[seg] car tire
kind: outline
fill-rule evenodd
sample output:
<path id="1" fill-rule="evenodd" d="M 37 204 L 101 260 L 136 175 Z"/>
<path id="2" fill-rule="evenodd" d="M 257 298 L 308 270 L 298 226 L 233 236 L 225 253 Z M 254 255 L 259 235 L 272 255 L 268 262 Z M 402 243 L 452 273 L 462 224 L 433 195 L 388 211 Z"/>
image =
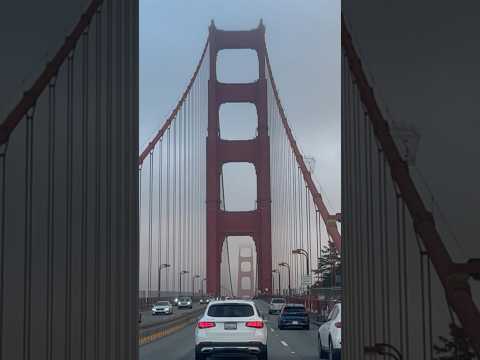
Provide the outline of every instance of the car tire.
<path id="1" fill-rule="evenodd" d="M 268 352 L 266 346 L 264 349 L 257 357 L 258 360 L 268 360 Z"/>
<path id="2" fill-rule="evenodd" d="M 278 330 L 283 330 L 283 327 L 280 325 L 277 326 Z"/>
<path id="3" fill-rule="evenodd" d="M 328 355 L 329 355 L 328 359 L 331 360 L 340 360 L 340 351 L 336 349 L 333 348 L 333 345 L 331 339 L 329 341 L 329 351 Z"/>
<path id="4" fill-rule="evenodd" d="M 319 354 L 319 359 L 324 359 L 328 358 L 328 354 L 327 352 L 323 350 L 323 347 L 321 341 L 320 336 L 318 336 L 318 340 Z"/>
<path id="5" fill-rule="evenodd" d="M 306 325 L 304 329 L 306 330 L 310 330 L 310 325 Z"/>
<path id="6" fill-rule="evenodd" d="M 205 354 L 203 354 L 199 351 L 200 350 L 196 348 L 195 353 L 195 360 L 206 360 L 206 358 L 207 358 Z"/>

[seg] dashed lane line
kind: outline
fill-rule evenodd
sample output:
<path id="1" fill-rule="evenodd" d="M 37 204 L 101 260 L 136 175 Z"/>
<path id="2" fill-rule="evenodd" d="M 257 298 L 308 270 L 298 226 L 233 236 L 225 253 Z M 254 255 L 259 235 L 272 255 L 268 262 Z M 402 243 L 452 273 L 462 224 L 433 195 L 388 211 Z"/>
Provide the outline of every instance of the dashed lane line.
<path id="1" fill-rule="evenodd" d="M 281 344 L 286 347 L 288 347 L 288 345 L 285 341 L 281 340 Z"/>

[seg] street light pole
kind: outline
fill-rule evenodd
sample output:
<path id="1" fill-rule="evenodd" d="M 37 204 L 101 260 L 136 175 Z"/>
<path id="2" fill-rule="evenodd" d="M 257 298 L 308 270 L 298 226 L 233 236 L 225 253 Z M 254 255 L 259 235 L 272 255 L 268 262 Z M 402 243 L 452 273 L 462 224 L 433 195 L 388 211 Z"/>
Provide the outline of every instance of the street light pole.
<path id="1" fill-rule="evenodd" d="M 192 276 L 192 299 L 195 295 L 195 289 L 194 287 L 195 283 L 195 279 L 200 277 L 201 276 L 197 274 L 197 275 Z"/>
<path id="2" fill-rule="evenodd" d="M 279 266 L 287 267 L 288 271 L 288 293 L 290 297 L 291 295 L 291 280 L 290 265 L 288 263 L 284 262 L 280 263 L 279 262 Z"/>
<path id="3" fill-rule="evenodd" d="M 304 255 L 306 259 L 306 274 L 308 275 L 310 274 L 309 259 L 309 255 L 307 251 L 303 249 L 294 249 L 296 250 L 292 250 L 292 254 L 297 254 Z"/>
<path id="4" fill-rule="evenodd" d="M 168 268 L 172 265 L 168 264 L 160 264 L 158 268 L 158 298 L 160 298 L 161 284 L 161 270 L 167 268 Z"/>
<path id="5" fill-rule="evenodd" d="M 309 259 L 309 255 L 307 251 L 303 249 L 299 248 L 299 249 L 292 250 L 292 254 L 297 254 L 305 256 L 306 262 L 306 275 L 309 276 L 310 274 Z M 307 293 L 309 293 L 310 287 L 310 285 L 307 285 Z"/>
<path id="6" fill-rule="evenodd" d="M 202 291 L 201 289 L 202 298 L 204 295 L 204 281 L 205 283 L 207 279 L 205 278 L 202 279 L 201 287 Z"/>
<path id="7" fill-rule="evenodd" d="M 179 297 L 182 293 L 182 277 L 183 275 L 188 273 L 188 271 L 186 270 L 182 270 L 179 274 Z"/>
<path id="8" fill-rule="evenodd" d="M 277 273 L 278 277 L 278 294 L 280 297 L 281 293 L 281 282 L 280 271 L 278 269 L 274 269 L 273 271 L 272 269 L 272 273 Z M 272 291 L 273 289 L 273 284 L 272 286 Z"/>

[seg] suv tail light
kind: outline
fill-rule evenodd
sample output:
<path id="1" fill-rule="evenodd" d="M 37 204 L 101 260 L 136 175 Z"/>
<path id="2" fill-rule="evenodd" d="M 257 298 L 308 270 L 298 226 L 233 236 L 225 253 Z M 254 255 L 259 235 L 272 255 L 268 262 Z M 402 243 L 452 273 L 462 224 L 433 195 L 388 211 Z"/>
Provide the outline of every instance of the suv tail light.
<path id="1" fill-rule="evenodd" d="M 337 322 L 334 324 L 337 328 L 341 328 L 341 322 Z"/>
<path id="2" fill-rule="evenodd" d="M 261 321 L 250 321 L 245 323 L 246 327 L 258 328 L 259 329 L 264 327 L 264 323 Z"/>
<path id="3" fill-rule="evenodd" d="M 216 327 L 215 322 L 207 321 L 201 321 L 199 322 L 198 323 L 198 328 L 202 329 Z"/>

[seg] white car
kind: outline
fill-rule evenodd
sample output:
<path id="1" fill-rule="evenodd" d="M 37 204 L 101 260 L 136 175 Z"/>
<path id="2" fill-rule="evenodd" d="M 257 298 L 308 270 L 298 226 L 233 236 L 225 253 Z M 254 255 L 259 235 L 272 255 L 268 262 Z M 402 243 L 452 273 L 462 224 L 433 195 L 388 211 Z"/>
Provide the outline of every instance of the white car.
<path id="1" fill-rule="evenodd" d="M 269 314 L 279 314 L 286 303 L 285 299 L 281 298 L 272 298 L 270 303 L 269 310 Z"/>
<path id="2" fill-rule="evenodd" d="M 179 297 L 178 300 L 177 305 L 178 309 L 188 308 L 191 309 L 193 308 L 192 300 L 190 297 L 182 296 L 183 297 Z"/>
<path id="3" fill-rule="evenodd" d="M 318 332 L 318 339 L 319 353 L 320 359 L 325 358 L 331 359 L 335 359 L 339 360 L 341 356 L 341 304 L 337 302 L 334 306 L 327 319 L 327 321 L 320 326 Z"/>
<path id="4" fill-rule="evenodd" d="M 268 331 L 264 320 L 253 301 L 243 300 L 229 300 L 227 301 L 213 301 L 209 303 L 205 312 L 198 322 L 195 331 L 195 360 L 203 360 L 212 355 L 223 355 L 227 354 L 236 355 L 256 355 L 259 360 L 268 360 L 267 345 L 267 337 Z"/>
<path id="5" fill-rule="evenodd" d="M 167 314 L 173 314 L 173 305 L 168 301 L 158 301 L 152 308 L 152 315 Z"/>

